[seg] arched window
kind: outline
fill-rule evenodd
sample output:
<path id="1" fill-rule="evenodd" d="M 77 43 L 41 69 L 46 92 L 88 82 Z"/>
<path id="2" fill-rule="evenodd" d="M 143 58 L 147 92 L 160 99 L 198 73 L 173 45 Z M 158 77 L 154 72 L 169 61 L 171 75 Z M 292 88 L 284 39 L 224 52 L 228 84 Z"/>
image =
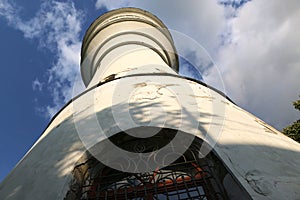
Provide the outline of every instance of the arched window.
<path id="1" fill-rule="evenodd" d="M 164 168 L 145 173 L 134 173 L 122 172 L 104 165 L 91 155 L 87 155 L 74 169 L 73 174 L 74 178 L 70 186 L 70 189 L 65 199 L 67 200 L 74 199 L 86 200 L 107 199 L 143 199 L 147 200 L 151 199 L 201 199 L 205 200 L 220 199 L 228 199 L 233 196 L 227 192 L 223 184 L 225 179 L 228 183 L 228 176 L 231 176 L 222 163 L 212 152 L 203 158 L 199 158 L 198 154 L 202 143 L 200 139 L 195 138 L 192 144 L 187 151 L 174 162 Z M 245 192 L 245 195 L 238 184 L 231 184 L 230 188 L 234 191 L 242 191 L 242 195 L 249 197 Z M 134 141 L 127 140 L 127 145 L 122 141 L 124 148 L 136 143 L 143 144 L 142 141 Z M 164 130 L 156 136 L 155 140 L 161 140 L 160 135 L 165 131 L 172 137 L 172 129 Z M 124 133 L 120 133 L 111 140 L 116 142 L 125 137 Z M 143 147 L 144 151 L 149 151 L 149 149 L 158 148 L 145 143 L 148 147 Z M 231 177 L 230 182 L 234 181 Z M 150 144 L 158 144 L 153 142 Z"/>

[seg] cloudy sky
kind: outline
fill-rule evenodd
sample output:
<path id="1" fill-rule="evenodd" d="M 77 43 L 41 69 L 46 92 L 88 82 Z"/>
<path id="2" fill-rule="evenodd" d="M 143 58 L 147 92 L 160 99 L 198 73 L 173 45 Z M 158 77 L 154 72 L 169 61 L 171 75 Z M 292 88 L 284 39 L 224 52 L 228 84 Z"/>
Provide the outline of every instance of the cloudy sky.
<path id="1" fill-rule="evenodd" d="M 190 66 L 182 62 L 181 74 L 201 79 L 205 82 L 223 91 L 234 101 L 243 108 L 256 115 L 279 130 L 299 118 L 299 113 L 293 109 L 291 102 L 297 99 L 300 92 L 300 0 L 271 0 L 267 2 L 262 0 L 204 0 L 153 0 L 149 1 L 133 0 L 86 0 L 82 1 L 36 0 L 0 0 L 0 18 L 1 98 L 0 152 L 1 156 L 0 167 L 0 182 L 28 150 L 41 134 L 52 116 L 72 97 L 72 88 L 79 75 L 79 67 L 81 42 L 86 30 L 93 20 L 106 11 L 124 6 L 139 7 L 149 11 L 157 16 L 171 29 L 185 36 L 205 50 L 211 60 L 207 64 L 188 43 L 184 47 L 180 40 L 175 40 L 177 47 L 183 56 L 190 59 L 194 66 Z M 202 75 L 195 74 L 198 70 Z"/>

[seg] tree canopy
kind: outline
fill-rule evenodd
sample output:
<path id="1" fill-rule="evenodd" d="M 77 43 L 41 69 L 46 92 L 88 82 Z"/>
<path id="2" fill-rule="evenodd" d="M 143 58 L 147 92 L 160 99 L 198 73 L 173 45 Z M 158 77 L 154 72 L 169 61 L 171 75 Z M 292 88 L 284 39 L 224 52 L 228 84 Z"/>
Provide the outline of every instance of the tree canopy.
<path id="1" fill-rule="evenodd" d="M 283 129 L 283 133 L 289 137 L 295 140 L 300 143 L 300 119 L 296 121 L 292 124 Z M 294 102 L 293 103 L 293 104 L 295 108 L 296 109 L 300 111 L 300 99 Z"/>

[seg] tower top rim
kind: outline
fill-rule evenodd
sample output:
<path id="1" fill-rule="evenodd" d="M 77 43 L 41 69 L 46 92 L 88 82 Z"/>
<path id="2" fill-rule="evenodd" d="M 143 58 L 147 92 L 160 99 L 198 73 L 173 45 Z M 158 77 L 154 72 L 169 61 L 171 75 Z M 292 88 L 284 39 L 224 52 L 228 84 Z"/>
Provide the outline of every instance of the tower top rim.
<path id="1" fill-rule="evenodd" d="M 160 28 L 168 30 L 167 26 L 156 16 L 153 14 L 145 10 L 139 8 L 131 7 L 127 7 L 123 8 L 120 8 L 113 10 L 107 12 L 98 17 L 96 20 L 94 20 L 87 30 L 84 36 L 82 44 L 81 53 L 82 58 L 84 54 L 84 49 L 88 46 L 90 36 L 91 38 L 91 34 L 95 29 L 95 28 L 106 20 L 112 17 L 112 16 L 127 12 L 128 13 L 134 13 L 141 14 L 149 18 L 155 22 L 158 26 Z M 173 44 L 173 39 L 169 31 L 166 31 L 168 38 Z M 176 51 L 175 47 L 174 48 Z"/>

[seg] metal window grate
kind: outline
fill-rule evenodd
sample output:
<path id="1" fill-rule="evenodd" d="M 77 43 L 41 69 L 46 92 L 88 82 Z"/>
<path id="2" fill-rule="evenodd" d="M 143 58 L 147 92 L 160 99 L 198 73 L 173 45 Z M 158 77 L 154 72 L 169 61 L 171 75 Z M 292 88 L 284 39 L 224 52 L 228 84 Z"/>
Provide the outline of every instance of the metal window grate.
<path id="1" fill-rule="evenodd" d="M 81 199 L 83 200 L 109 199 L 147 199 L 145 200 L 152 199 L 201 199 L 205 200 L 216 199 L 224 199 L 221 192 L 216 187 L 216 181 L 210 169 L 212 167 L 207 164 L 200 165 L 194 161 L 192 162 L 186 162 L 176 163 L 165 168 L 148 173 L 139 173 L 133 174 L 120 172 L 108 168 L 103 170 L 94 177 L 90 176 L 86 181 L 82 188 Z"/>

